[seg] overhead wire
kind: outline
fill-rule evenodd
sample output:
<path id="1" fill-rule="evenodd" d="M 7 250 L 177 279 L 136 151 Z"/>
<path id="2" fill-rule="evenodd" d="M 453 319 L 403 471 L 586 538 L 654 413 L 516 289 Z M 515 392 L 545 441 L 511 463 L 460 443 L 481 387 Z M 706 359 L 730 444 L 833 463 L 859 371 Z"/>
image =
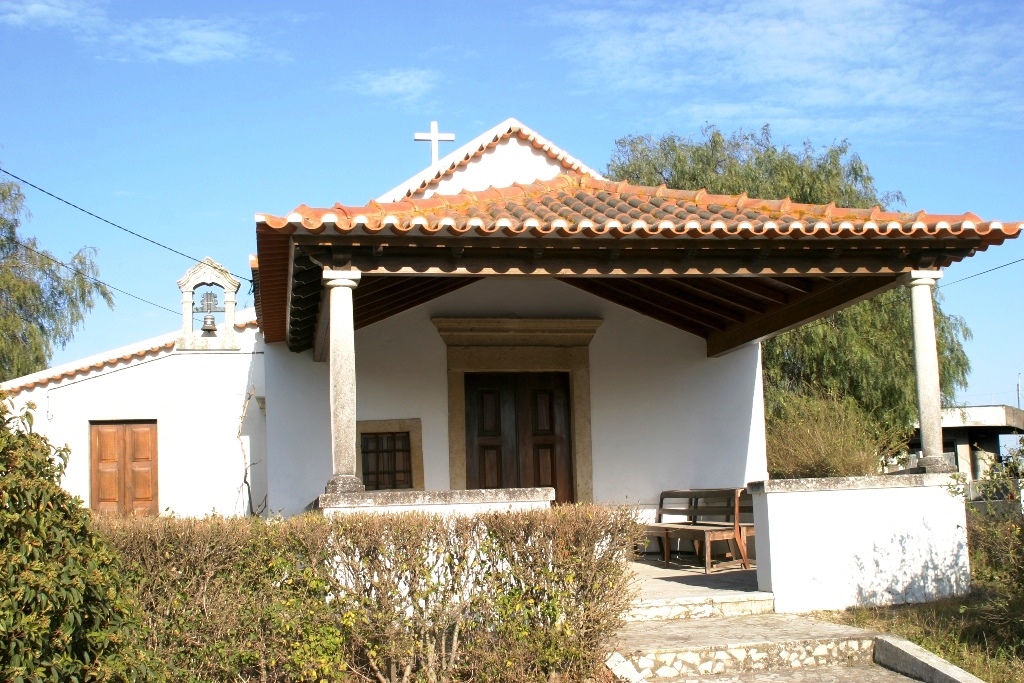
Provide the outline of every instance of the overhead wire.
<path id="1" fill-rule="evenodd" d="M 941 289 L 1008 267 L 1019 263 L 1024 262 L 1024 257 L 1010 262 L 999 265 L 947 283 L 936 285 L 936 289 Z M 819 326 L 829 324 L 830 314 L 816 321 L 795 329 L 806 330 L 815 328 Z M 897 299 L 882 305 L 882 311 L 897 305 L 904 304 L 903 300 Z"/>
<path id="2" fill-rule="evenodd" d="M 102 222 L 152 244 L 196 263 L 201 263 L 202 260 L 127 228 L 88 210 L 4 169 L 0 166 L 0 172 L 46 195 Z M 234 277 L 252 283 L 252 278 L 229 272 Z"/>
<path id="3" fill-rule="evenodd" d="M 119 288 L 113 286 L 86 273 L 80 269 L 70 265 L 44 252 L 38 250 L 16 239 L 11 240 L 21 248 L 40 256 L 95 283 L 132 298 L 176 315 L 180 315 L 181 311 L 176 311 Z"/>

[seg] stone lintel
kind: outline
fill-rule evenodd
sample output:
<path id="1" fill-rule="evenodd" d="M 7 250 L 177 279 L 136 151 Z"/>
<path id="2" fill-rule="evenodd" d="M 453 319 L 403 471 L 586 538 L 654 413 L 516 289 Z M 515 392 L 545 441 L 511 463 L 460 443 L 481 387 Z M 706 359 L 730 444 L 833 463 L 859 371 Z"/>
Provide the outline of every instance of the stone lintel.
<path id="1" fill-rule="evenodd" d="M 809 478 L 797 479 L 777 479 L 749 483 L 746 489 L 753 494 L 762 493 L 801 492 L 854 490 L 893 488 L 908 488 L 932 486 L 948 486 L 954 483 L 954 478 L 945 474 L 900 474 L 898 475 L 881 475 L 857 477 Z"/>
<path id="2" fill-rule="evenodd" d="M 603 320 L 599 319 L 579 318 L 433 318 L 432 321 L 446 345 L 455 347 L 470 346 L 568 346 L 587 347 Z"/>
<path id="3" fill-rule="evenodd" d="M 415 508 L 435 505 L 439 506 L 536 502 L 553 502 L 555 497 L 555 490 L 550 487 L 526 488 L 453 490 L 422 491 L 412 490 L 396 490 L 332 493 L 319 496 L 317 507 L 321 510 L 331 508 L 366 508 L 400 506 Z"/>

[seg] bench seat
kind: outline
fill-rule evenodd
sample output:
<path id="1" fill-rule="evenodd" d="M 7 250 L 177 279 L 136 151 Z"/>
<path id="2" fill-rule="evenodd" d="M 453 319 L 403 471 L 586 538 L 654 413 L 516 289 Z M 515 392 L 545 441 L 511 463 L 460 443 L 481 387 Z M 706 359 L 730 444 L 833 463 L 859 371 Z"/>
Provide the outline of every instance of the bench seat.
<path id="1" fill-rule="evenodd" d="M 659 504 L 655 523 L 646 526 L 647 534 L 658 538 L 666 564 L 671 558 L 671 539 L 682 539 L 691 541 L 698 556 L 703 554 L 706 573 L 710 573 L 713 567 L 721 568 L 738 565 L 748 569 L 751 565 L 747 553 L 747 539 L 755 534 L 753 523 L 739 523 L 740 514 L 752 512 L 752 501 L 745 489 L 693 489 L 663 491 L 659 498 Z M 714 562 L 710 545 L 716 541 L 724 541 L 729 544 L 731 560 Z M 666 505 L 666 501 L 683 500 L 687 502 L 686 506 Z M 664 521 L 665 516 L 687 517 L 679 521 Z M 724 517 L 726 520 L 708 520 L 707 517 Z"/>

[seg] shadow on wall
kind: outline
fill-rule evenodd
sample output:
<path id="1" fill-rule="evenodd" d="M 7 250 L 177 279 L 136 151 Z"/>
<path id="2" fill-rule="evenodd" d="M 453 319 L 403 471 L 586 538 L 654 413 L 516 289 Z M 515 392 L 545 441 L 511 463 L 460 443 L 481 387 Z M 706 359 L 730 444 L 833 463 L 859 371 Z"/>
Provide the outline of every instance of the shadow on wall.
<path id="1" fill-rule="evenodd" d="M 861 606 L 877 606 L 929 602 L 948 597 L 966 594 L 970 587 L 970 569 L 965 528 L 958 526 L 956 531 L 959 538 L 953 543 L 922 542 L 924 538 L 894 533 L 887 544 L 876 543 L 870 557 L 855 556 L 853 561 L 859 576 L 857 583 L 857 604 Z M 926 523 L 924 529 L 930 540 L 940 536 Z"/>
<path id="2" fill-rule="evenodd" d="M 243 481 L 239 493 L 249 515 L 263 515 L 267 511 L 268 497 L 268 485 L 266 447 L 266 421 L 262 395 L 258 397 L 257 355 L 262 356 L 260 352 L 253 352 L 249 369 L 237 436 L 244 469 Z"/>

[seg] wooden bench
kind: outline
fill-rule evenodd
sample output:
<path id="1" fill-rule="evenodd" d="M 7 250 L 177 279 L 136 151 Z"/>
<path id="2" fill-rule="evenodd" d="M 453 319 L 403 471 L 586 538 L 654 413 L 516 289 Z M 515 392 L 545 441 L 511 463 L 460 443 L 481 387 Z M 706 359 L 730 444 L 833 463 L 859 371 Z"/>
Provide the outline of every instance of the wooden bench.
<path id="1" fill-rule="evenodd" d="M 698 556 L 703 553 L 706 574 L 711 572 L 713 564 L 718 568 L 740 565 L 747 569 L 751 566 L 747 553 L 747 539 L 755 534 L 753 523 L 740 523 L 740 515 L 753 512 L 752 499 L 746 489 L 693 489 L 664 491 L 660 494 L 655 523 L 646 526 L 647 534 L 657 537 L 666 563 L 671 559 L 671 539 L 685 539 L 691 541 Z M 725 541 L 729 543 L 731 561 L 713 563 L 711 545 L 715 541 Z M 685 517 L 681 520 L 665 521 L 665 516 Z M 725 518 L 713 521 L 707 517 Z"/>

